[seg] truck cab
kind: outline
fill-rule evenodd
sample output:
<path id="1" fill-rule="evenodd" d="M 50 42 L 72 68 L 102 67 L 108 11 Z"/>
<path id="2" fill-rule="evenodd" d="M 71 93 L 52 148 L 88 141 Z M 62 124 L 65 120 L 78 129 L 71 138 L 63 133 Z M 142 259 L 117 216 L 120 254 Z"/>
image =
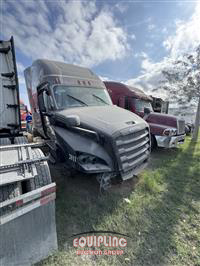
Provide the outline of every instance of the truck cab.
<path id="1" fill-rule="evenodd" d="M 118 106 L 128 110 L 138 115 L 144 119 L 148 123 L 150 127 L 152 146 L 154 147 L 158 146 L 159 147 L 171 148 L 176 147 L 184 142 L 185 134 L 185 120 L 181 119 L 174 116 L 154 112 L 152 106 L 152 97 L 148 96 L 141 90 L 137 88 L 117 82 L 104 81 L 104 83 L 109 93 L 114 104 Z"/>
<path id="2" fill-rule="evenodd" d="M 135 114 L 129 112 L 113 105 L 109 95 L 103 82 L 89 69 L 60 62 L 38 59 L 30 67 L 25 70 L 25 77 L 31 108 L 33 119 L 33 133 L 41 136 L 46 140 L 49 146 L 51 155 L 55 161 L 64 161 L 70 169 L 74 169 L 89 174 L 96 174 L 101 187 L 105 189 L 109 186 L 111 179 L 123 180 L 131 178 L 146 167 L 150 154 L 150 141 L 149 126 L 145 121 Z"/>

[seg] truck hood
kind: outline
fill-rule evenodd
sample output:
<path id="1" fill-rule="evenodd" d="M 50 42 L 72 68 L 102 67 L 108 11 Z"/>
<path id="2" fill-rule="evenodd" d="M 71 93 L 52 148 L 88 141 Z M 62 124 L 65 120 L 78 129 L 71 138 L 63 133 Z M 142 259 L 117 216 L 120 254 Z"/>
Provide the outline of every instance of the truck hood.
<path id="1" fill-rule="evenodd" d="M 100 131 L 105 133 L 109 135 L 113 135 L 114 133 L 119 131 L 125 128 L 137 126 L 139 130 L 139 128 L 143 129 L 144 127 L 148 127 L 148 124 L 141 118 L 137 115 L 131 112 L 118 107 L 113 105 L 108 106 L 88 107 L 72 108 L 60 111 L 55 114 L 55 120 L 64 122 L 65 118 L 69 115 L 76 115 L 80 117 L 81 124 L 80 127 L 96 131 Z"/>
<path id="2" fill-rule="evenodd" d="M 145 120 L 150 124 L 156 124 L 162 126 L 177 128 L 177 118 L 175 116 L 164 114 L 153 112 L 148 115 L 148 116 Z"/>

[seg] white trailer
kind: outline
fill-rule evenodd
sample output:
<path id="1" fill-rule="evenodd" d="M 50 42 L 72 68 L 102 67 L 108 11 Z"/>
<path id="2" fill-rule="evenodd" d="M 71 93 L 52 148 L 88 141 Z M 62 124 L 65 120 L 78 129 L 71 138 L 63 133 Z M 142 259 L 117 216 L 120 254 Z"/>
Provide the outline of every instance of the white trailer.
<path id="1" fill-rule="evenodd" d="M 48 158 L 44 156 L 39 144 L 28 143 L 25 137 L 21 134 L 19 92 L 15 55 L 13 37 L 8 41 L 0 41 L 0 266 L 19 265 L 31 265 L 45 258 L 52 252 L 57 249 L 57 240 L 55 214 L 56 184 L 52 182 L 48 164 L 47 162 Z"/>

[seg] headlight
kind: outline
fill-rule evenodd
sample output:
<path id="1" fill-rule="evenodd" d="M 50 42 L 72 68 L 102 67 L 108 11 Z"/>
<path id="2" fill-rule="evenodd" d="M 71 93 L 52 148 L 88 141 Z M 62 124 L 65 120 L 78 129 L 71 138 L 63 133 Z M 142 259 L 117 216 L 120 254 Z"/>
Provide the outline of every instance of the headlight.
<path id="1" fill-rule="evenodd" d="M 81 164 L 94 164 L 98 163 L 102 164 L 106 164 L 103 160 L 95 156 L 85 153 L 80 153 L 77 155 L 78 161 Z"/>
<path id="2" fill-rule="evenodd" d="M 177 129 L 173 128 L 168 128 L 164 130 L 163 135 L 168 136 L 172 136 L 177 135 Z"/>

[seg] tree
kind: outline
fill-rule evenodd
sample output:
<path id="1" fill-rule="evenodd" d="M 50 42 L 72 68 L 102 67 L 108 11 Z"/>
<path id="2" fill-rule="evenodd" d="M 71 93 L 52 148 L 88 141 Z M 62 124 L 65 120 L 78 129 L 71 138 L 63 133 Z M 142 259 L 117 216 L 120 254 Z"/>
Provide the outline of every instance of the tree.
<path id="1" fill-rule="evenodd" d="M 173 97 L 177 102 L 182 104 L 188 102 L 192 104 L 196 102 L 197 103 L 197 109 L 195 122 L 195 126 L 192 138 L 195 142 L 197 140 L 200 122 L 200 44 L 195 51 L 191 54 L 185 54 L 177 60 L 172 62 L 169 67 L 163 70 L 162 73 L 164 78 L 161 82 L 160 88 L 167 90 L 170 94 L 170 98 Z"/>

